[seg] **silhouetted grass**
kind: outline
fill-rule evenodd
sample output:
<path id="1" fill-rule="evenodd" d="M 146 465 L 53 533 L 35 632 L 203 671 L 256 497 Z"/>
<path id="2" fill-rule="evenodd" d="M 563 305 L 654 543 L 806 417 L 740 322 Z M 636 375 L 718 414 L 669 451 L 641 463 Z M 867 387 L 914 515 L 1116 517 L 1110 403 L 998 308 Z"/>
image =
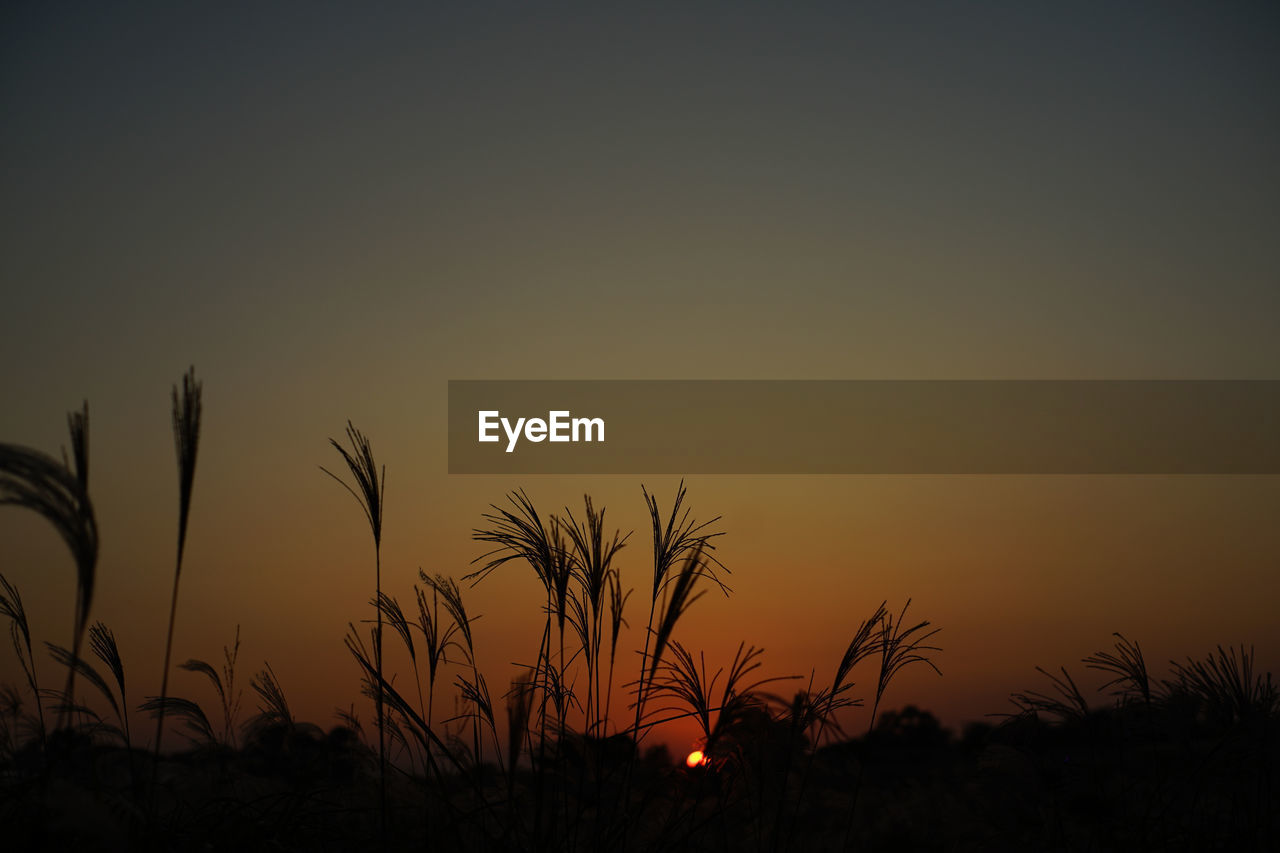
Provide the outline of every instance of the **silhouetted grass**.
<path id="1" fill-rule="evenodd" d="M 177 548 L 159 701 L 155 708 L 157 722 L 154 749 L 157 764 L 159 759 L 164 729 L 163 724 L 167 707 L 168 683 L 181 574 L 188 524 L 198 447 L 202 409 L 202 384 L 195 379 L 194 367 L 183 377 L 181 395 L 176 384 L 172 391 L 172 419 L 179 478 L 179 512 Z"/>
<path id="2" fill-rule="evenodd" d="M 64 457 L 63 465 L 40 451 L 0 442 L 0 505 L 15 505 L 33 510 L 51 522 L 71 552 L 76 565 L 77 579 L 73 626 L 72 654 L 78 658 L 93 598 L 98 550 L 98 534 L 93 506 L 88 495 L 88 405 L 86 401 L 81 411 L 68 414 L 68 421 L 75 467 Z M 74 667 L 68 670 L 67 694 L 73 693 Z M 24 639 L 28 653 L 28 664 L 34 660 L 30 654 L 30 642 L 28 634 Z"/>
<path id="3" fill-rule="evenodd" d="M 377 749 L 366 744 L 355 701 L 328 732 L 296 717 L 280 677 L 268 662 L 249 681 L 253 707 L 241 723 L 235 673 L 240 647 L 239 629 L 219 667 L 192 657 L 178 668 L 221 707 L 211 714 L 181 685 L 169 696 L 167 680 L 200 423 L 200 386 L 190 372 L 173 398 L 180 481 L 179 539 L 161 693 L 138 706 L 157 720 L 156 743 L 135 751 L 129 728 L 126 662 L 111 630 L 99 621 L 88 630 L 92 662 L 72 648 L 46 643 L 52 659 L 69 670 L 64 691 L 40 687 L 31 626 L 16 586 L 0 575 L 0 604 L 27 684 L 0 689 L 0 821 L 13 848 L 53 844 L 89 849 L 366 849 L 373 837 L 392 849 L 575 850 L 1045 849 L 1264 849 L 1276 839 L 1274 777 L 1280 720 L 1276 687 L 1244 646 L 1172 663 L 1168 679 L 1154 678 L 1138 644 L 1118 635 L 1115 647 L 1083 658 L 1085 666 L 1105 674 L 1111 705 L 1095 708 L 1067 669 L 1041 671 L 1050 686 L 1013 694 L 1015 709 L 999 727 L 974 727 L 958 742 L 929 714 L 913 707 L 881 712 L 901 672 L 921 664 L 937 671 L 936 627 L 881 604 L 849 624 L 849 639 L 826 685 L 812 672 L 802 690 L 780 695 L 799 675 L 768 672 L 763 649 L 742 641 L 731 659 L 718 667 L 687 643 L 686 626 L 697 599 L 712 587 L 730 595 L 713 543 L 725 532 L 692 518 L 682 482 L 668 512 L 642 487 L 652 538 L 652 574 L 642 585 L 650 600 L 638 665 L 623 682 L 631 701 L 620 725 L 611 712 L 614 673 L 630 590 L 623 581 L 629 533 L 607 528 L 605 509 L 585 495 L 582 513 L 543 514 L 523 490 L 485 514 L 473 538 L 489 547 L 466 578 L 478 584 L 507 563 L 526 563 L 541 582 L 542 630 L 510 678 L 480 671 L 477 661 L 484 634 L 457 579 L 421 571 L 407 610 L 380 582 L 384 478 L 366 437 L 348 423 L 349 449 L 333 440 L 356 486 L 332 474 L 361 504 L 375 545 L 374 624 L 351 622 L 344 640 L 379 728 Z M 96 553 L 96 531 L 87 499 L 87 412 L 71 419 L 73 461 L 60 466 L 37 452 L 0 444 L 0 497 L 50 517 L 76 554 Z M 644 743 L 650 732 L 675 721 L 693 721 L 705 761 L 689 768 Z M 388 624 L 404 647 L 412 679 L 386 670 L 382 638 Z M 92 561 L 77 588 L 77 637 L 84 629 L 93 588 Z M 191 747 L 165 756 L 159 748 L 167 717 Z M 859 738 L 845 735 L 850 710 L 870 705 L 869 726 Z M 78 821 L 53 819 L 63 797 L 77 797 Z M 45 708 L 57 709 L 64 724 L 46 730 Z M 490 683 L 511 685 L 503 695 L 491 694 Z"/>
<path id="4" fill-rule="evenodd" d="M 355 490 L 338 476 L 321 466 L 321 470 L 340 484 L 354 497 L 366 516 L 373 537 L 375 550 L 375 592 L 376 626 L 374 636 L 375 667 L 378 677 L 375 684 L 375 717 L 379 738 L 379 781 L 383 835 L 386 829 L 386 719 L 383 694 L 382 663 L 384 619 L 380 551 L 385 490 L 385 465 L 380 469 L 374 460 L 370 441 L 348 420 L 346 435 L 352 449 L 349 453 L 336 439 L 330 439 L 331 445 L 338 451 L 357 485 Z"/>
<path id="5" fill-rule="evenodd" d="M 240 645 L 240 631 L 238 625 L 232 646 L 223 646 L 223 661 L 220 672 L 210 664 L 200 659 L 189 659 L 180 665 L 181 669 L 204 674 L 217 693 L 222 710 L 223 726 L 222 742 L 225 747 L 236 748 L 236 719 L 242 696 L 235 686 L 235 674 Z"/>
<path id="6" fill-rule="evenodd" d="M 20 593 L 3 574 L 0 574 L 0 587 L 3 591 L 0 595 L 0 616 L 8 617 L 12 643 L 37 709 L 36 721 L 38 737 L 43 748 L 47 732 L 37 672 L 37 667 L 33 651 L 30 628 Z M 15 701 L 11 700 L 12 713 L 15 717 L 21 704 L 20 698 Z M 12 698 L 17 698 L 16 689 L 12 694 Z"/>

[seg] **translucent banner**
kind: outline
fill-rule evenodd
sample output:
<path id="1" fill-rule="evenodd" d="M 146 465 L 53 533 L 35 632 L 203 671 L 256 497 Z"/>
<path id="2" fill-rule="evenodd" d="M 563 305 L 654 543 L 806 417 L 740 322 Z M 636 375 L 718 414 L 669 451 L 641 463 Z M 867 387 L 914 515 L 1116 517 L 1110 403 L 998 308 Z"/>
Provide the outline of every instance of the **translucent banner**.
<path id="1" fill-rule="evenodd" d="M 449 382 L 449 472 L 461 474 L 1280 474 L 1280 381 L 1047 381 L 607 380 L 559 381 L 455 380 Z"/>

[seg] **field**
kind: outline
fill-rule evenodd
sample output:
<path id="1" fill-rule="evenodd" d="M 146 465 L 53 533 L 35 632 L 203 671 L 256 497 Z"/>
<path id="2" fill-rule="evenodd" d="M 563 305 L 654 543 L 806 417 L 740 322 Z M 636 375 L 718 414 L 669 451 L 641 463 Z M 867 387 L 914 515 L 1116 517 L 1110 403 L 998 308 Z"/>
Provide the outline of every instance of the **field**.
<path id="1" fill-rule="evenodd" d="M 325 728 L 297 718 L 270 664 L 243 682 L 237 634 L 219 660 L 171 663 L 186 528 L 200 437 L 201 387 L 192 371 L 172 392 L 180 487 L 178 545 L 160 696 L 134 696 L 111 627 L 91 620 L 98 532 L 88 490 L 88 410 L 71 414 L 71 458 L 62 462 L 25 447 L 0 444 L 0 502 L 34 510 L 55 525 L 73 554 L 78 572 L 75 630 L 69 646 L 35 640 L 18 587 L 0 574 L 0 603 L 25 680 L 0 693 L 0 818 L 7 849 L 303 850 L 402 849 L 543 850 L 1275 850 L 1280 807 L 1275 781 L 1280 755 L 1280 694 L 1248 648 L 1221 648 L 1153 675 L 1138 643 L 1120 635 L 1079 663 L 1108 677 L 1100 696 L 1085 697 L 1067 667 L 1039 673 L 1039 686 L 993 702 L 991 721 L 954 734 L 914 704 L 889 711 L 894 679 L 905 667 L 936 667 L 940 630 L 902 606 L 879 605 L 857 624 L 839 661 L 814 662 L 830 681 L 763 675 L 760 648 L 745 645 L 720 665 L 678 639 L 693 603 L 706 592 L 728 594 L 729 571 L 715 556 L 720 520 L 693 515 L 683 485 L 668 506 L 646 491 L 653 571 L 636 590 L 625 586 L 614 559 L 627 537 L 606 527 L 605 511 L 586 496 L 581 508 L 547 515 L 523 492 L 512 492 L 480 520 L 473 537 L 486 551 L 461 579 L 423 572 L 404 600 L 382 588 L 381 545 L 384 476 L 367 437 L 351 425 L 328 473 L 355 498 L 372 537 L 370 600 L 354 604 L 345 647 L 364 675 L 336 724 Z M 543 588 L 541 640 L 517 678 L 492 689 L 475 661 L 482 633 L 465 604 L 468 587 L 514 571 L 535 573 Z M 695 753 L 674 756 L 649 734 L 674 720 L 694 720 L 701 735 Z M 202 675 L 219 701 L 214 707 L 168 692 L 172 667 Z M 623 620 L 645 620 L 642 649 L 619 649 Z M 873 726 L 857 733 L 840 726 L 843 710 L 868 707 Z M 384 672 L 385 644 L 401 645 L 412 672 Z M 66 673 L 62 687 L 40 680 L 45 649 Z M 131 708 L 155 718 L 154 736 L 130 729 Z"/>

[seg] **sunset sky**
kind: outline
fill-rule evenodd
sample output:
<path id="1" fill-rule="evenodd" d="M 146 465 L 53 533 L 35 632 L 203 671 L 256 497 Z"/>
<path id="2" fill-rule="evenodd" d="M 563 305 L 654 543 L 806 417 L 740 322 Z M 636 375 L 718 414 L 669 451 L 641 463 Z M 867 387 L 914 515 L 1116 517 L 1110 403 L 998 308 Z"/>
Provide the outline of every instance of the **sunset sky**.
<path id="1" fill-rule="evenodd" d="M 369 617 L 374 568 L 368 527 L 351 498 L 318 469 L 340 464 L 329 443 L 352 418 L 387 468 L 383 588 L 407 601 L 419 567 L 460 577 L 484 549 L 469 537 L 487 506 L 520 486 L 548 513 L 592 494 L 612 526 L 637 531 L 620 558 L 633 629 L 644 623 L 650 556 L 642 483 L 668 508 L 680 478 L 448 476 L 445 396 L 449 379 L 937 379 L 1280 378 L 1280 16 L 1270 3 L 955 4 L 650 4 L 635 14 L 556 4 L 383 5 L 277 4 L 232 15 L 223 4 L 8 4 L 0 14 L 0 440 L 59 453 L 68 409 L 90 401 L 90 487 L 102 536 L 93 616 L 116 629 L 134 698 L 158 692 L 177 523 L 177 478 L 169 416 L 169 390 L 191 363 L 205 383 L 205 414 L 173 657 L 216 660 L 241 625 L 243 683 L 269 659 L 299 716 L 327 726 L 357 697 L 358 672 L 341 645 L 347 622 Z M 688 496 L 697 517 L 719 516 L 733 597 L 698 601 L 676 638 L 726 664 L 740 640 L 765 646 L 768 672 L 828 678 L 855 626 L 885 598 L 940 626 L 942 676 L 909 671 L 885 701 L 931 708 L 951 726 L 1007 709 L 1008 692 L 1036 685 L 1035 666 L 1073 665 L 1121 632 L 1141 643 L 1153 667 L 1225 644 L 1254 643 L 1264 669 L 1279 665 L 1280 477 L 691 477 Z M 67 644 L 74 596 L 73 564 L 52 527 L 32 513 L 0 508 L 0 570 L 22 590 L 37 638 Z M 540 590 L 530 570 L 509 565 L 470 593 L 482 666 L 496 693 L 537 653 Z M 209 700 L 197 675 L 175 673 L 170 692 Z M 8 648 L 0 652 L 0 683 L 21 678 Z"/>

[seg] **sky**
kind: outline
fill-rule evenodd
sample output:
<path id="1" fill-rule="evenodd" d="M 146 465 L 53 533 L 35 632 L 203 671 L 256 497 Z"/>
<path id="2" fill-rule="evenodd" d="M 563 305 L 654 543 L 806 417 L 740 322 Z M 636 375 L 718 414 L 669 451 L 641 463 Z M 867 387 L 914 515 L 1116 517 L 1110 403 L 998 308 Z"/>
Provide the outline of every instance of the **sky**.
<path id="1" fill-rule="evenodd" d="M 93 615 L 117 630 L 133 696 L 157 693 L 176 536 L 177 479 L 169 417 L 169 389 L 192 363 L 205 384 L 205 412 L 173 656 L 216 660 L 241 625 L 243 681 L 269 659 L 300 717 L 326 725 L 356 698 L 358 674 L 341 643 L 348 622 L 368 617 L 373 572 L 370 534 L 353 500 L 318 469 L 340 462 L 327 441 L 355 422 L 387 469 L 383 588 L 407 600 L 419 568 L 461 577 L 484 550 L 469 537 L 489 505 L 520 487 L 550 513 L 592 494 L 613 526 L 637 531 L 620 558 L 635 648 L 650 560 L 642 482 L 668 507 L 680 478 L 448 476 L 445 396 L 448 379 L 1139 379 L 1280 378 L 1280 16 L 1266 3 L 654 4 L 628 10 L 556 4 L 248 4 L 19 4 L 0 11 L 0 440 L 59 453 L 68 410 L 90 401 L 90 482 L 102 539 Z M 1159 663 L 1244 641 L 1273 669 L 1280 639 L 1269 605 L 1280 592 L 1280 481 L 1273 477 L 735 477 L 689 478 L 695 515 L 719 516 L 733 596 L 699 600 L 677 638 L 726 664 L 740 639 L 764 647 L 768 673 L 828 677 L 855 626 L 885 598 L 938 625 L 942 675 L 908 671 L 885 702 L 930 707 L 951 726 L 1008 709 L 1007 694 L 1036 684 L 1035 666 L 1074 665 L 1122 631 Z M 22 590 L 38 639 L 68 642 L 74 593 L 72 565 L 51 527 L 32 513 L 0 507 L 0 570 Z M 542 624 L 533 572 L 509 566 L 469 592 L 483 669 L 500 686 L 535 652 Z M 171 692 L 209 699 L 194 674 L 176 673 Z M 20 678 L 14 658 L 2 654 L 0 682 Z"/>

